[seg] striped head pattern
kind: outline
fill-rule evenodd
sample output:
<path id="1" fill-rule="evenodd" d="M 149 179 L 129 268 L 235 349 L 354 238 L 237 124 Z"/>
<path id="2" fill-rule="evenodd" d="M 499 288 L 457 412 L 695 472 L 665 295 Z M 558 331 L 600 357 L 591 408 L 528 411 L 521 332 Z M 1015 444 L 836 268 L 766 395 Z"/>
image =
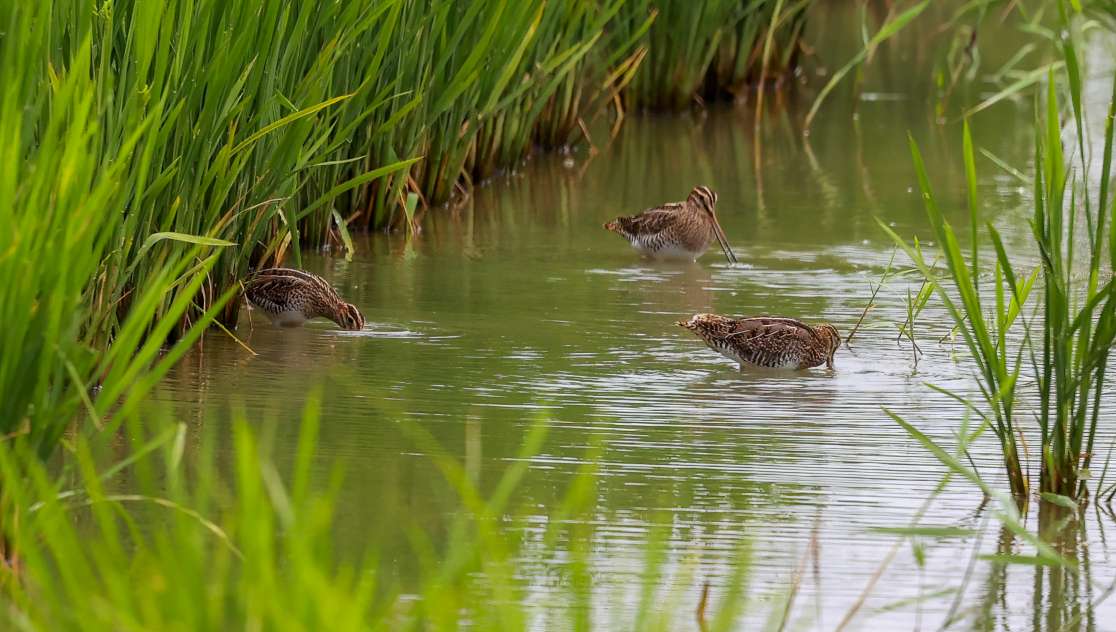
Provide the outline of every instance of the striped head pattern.
<path id="1" fill-rule="evenodd" d="M 829 368 L 833 368 L 833 359 L 836 352 L 839 348 L 841 344 L 841 338 L 836 328 L 832 325 L 827 323 L 813 327 L 826 346 L 826 363 Z"/>
<path id="2" fill-rule="evenodd" d="M 364 317 L 355 305 L 348 303 L 342 303 L 337 309 L 335 322 L 345 330 L 356 331 L 362 330 L 365 324 Z"/>
<path id="3" fill-rule="evenodd" d="M 718 194 L 702 184 L 693 188 L 688 197 L 686 202 L 691 208 L 695 208 L 704 212 L 713 236 L 720 246 L 730 263 L 738 263 L 738 259 L 728 243 L 728 239 L 720 225 L 715 213 L 715 207 L 718 200 Z"/>
<path id="4" fill-rule="evenodd" d="M 703 185 L 699 185 L 692 189 L 687 199 L 689 203 L 703 210 L 713 216 L 718 197 L 717 194 L 707 187 Z"/>

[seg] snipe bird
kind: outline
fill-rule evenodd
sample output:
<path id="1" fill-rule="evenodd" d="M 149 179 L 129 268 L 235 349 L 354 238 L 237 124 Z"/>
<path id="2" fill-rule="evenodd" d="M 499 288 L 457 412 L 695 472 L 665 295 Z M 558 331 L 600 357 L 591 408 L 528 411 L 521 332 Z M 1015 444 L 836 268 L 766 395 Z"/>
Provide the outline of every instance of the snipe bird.
<path id="1" fill-rule="evenodd" d="M 696 186 L 684 202 L 675 202 L 649 209 L 631 217 L 619 217 L 605 224 L 604 228 L 625 237 L 638 252 L 654 258 L 696 260 L 716 240 L 730 262 L 738 262 L 719 223 L 715 213 L 717 194 L 705 186 Z"/>
<path id="2" fill-rule="evenodd" d="M 704 341 L 710 348 L 739 363 L 742 367 L 747 364 L 771 368 L 806 369 L 826 364 L 828 368 L 833 369 L 833 358 L 842 341 L 835 327 L 829 324 L 809 325 L 794 319 L 774 317 L 756 317 L 735 319 L 714 314 L 696 314 L 687 321 L 679 321 L 677 324 L 691 331 Z"/>
<path id="3" fill-rule="evenodd" d="M 285 268 L 271 268 L 258 271 L 245 281 L 245 294 L 251 304 L 265 313 L 275 325 L 286 327 L 296 327 L 315 317 L 324 317 L 333 321 L 346 330 L 361 330 L 366 322 L 357 307 L 342 300 L 332 286 L 320 276 L 300 270 Z"/>

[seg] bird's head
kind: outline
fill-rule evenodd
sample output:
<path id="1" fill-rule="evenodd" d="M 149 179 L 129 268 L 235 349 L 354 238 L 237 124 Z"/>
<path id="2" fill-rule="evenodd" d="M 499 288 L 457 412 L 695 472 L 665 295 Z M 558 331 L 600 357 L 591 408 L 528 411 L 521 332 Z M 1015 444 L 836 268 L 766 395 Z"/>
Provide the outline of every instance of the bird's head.
<path id="1" fill-rule="evenodd" d="M 348 303 L 342 303 L 337 310 L 335 321 L 342 329 L 353 331 L 358 331 L 364 328 L 365 322 L 363 315 L 355 305 Z"/>
<path id="2" fill-rule="evenodd" d="M 826 364 L 828 368 L 832 369 L 834 365 L 833 359 L 836 352 L 839 348 L 841 344 L 841 338 L 836 328 L 832 325 L 827 323 L 819 325 L 814 328 L 819 335 L 826 346 Z"/>
<path id="3" fill-rule="evenodd" d="M 693 188 L 687 199 L 688 204 L 704 213 L 708 219 L 713 236 L 717 241 L 728 260 L 734 264 L 739 262 L 728 243 L 727 237 L 722 229 L 716 216 L 715 208 L 718 198 L 717 194 L 705 185 L 700 185 Z"/>
<path id="4" fill-rule="evenodd" d="M 715 216 L 715 208 L 718 198 L 717 194 L 708 187 L 703 185 L 700 185 L 693 188 L 688 197 L 688 202 L 711 216 Z"/>

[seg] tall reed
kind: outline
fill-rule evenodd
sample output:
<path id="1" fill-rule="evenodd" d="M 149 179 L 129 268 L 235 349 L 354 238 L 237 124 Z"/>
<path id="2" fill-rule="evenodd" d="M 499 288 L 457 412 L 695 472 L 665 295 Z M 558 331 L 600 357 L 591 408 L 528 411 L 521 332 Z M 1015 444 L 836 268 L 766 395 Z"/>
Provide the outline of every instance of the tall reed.
<path id="1" fill-rule="evenodd" d="M 110 127 L 102 122 L 93 63 L 96 51 L 90 31 L 57 41 L 51 36 L 50 21 L 60 19 L 58 8 L 38 3 L 6 3 L 0 7 L 0 76 L 0 153 L 6 166 L 0 177 L 0 338 L 0 441 L 16 441 L 43 456 L 50 453 L 79 411 L 99 426 L 108 410 L 134 405 L 201 330 L 185 328 L 179 344 L 160 356 L 162 342 L 185 314 L 227 242 L 155 230 L 138 236 L 131 231 L 132 209 L 143 196 L 143 183 L 157 179 L 143 158 L 158 141 L 160 120 L 157 114 L 138 112 L 126 129 Z M 161 263 L 125 293 L 107 292 L 112 277 L 125 273 L 119 252 L 134 247 L 140 255 L 130 265 L 156 258 Z M 50 61 L 65 47 L 70 62 L 64 66 Z M 211 321 L 215 310 L 199 312 L 195 322 Z M 213 295 L 210 303 L 218 308 L 228 296 Z M 0 497 L 8 490 L 9 478 L 0 485 Z"/>
<path id="2" fill-rule="evenodd" d="M 521 161 L 537 136 L 562 145 L 581 132 L 582 106 L 603 104 L 613 63 L 623 67 L 635 42 L 608 37 L 603 29 L 625 0 L 509 3 L 505 0 L 420 2 L 413 0 L 344 3 L 267 1 L 248 5 L 208 0 L 149 3 L 121 0 L 89 13 L 78 0 L 51 0 L 49 17 L 33 33 L 56 46 L 46 47 L 22 102 L 47 103 L 47 69 L 62 76 L 77 67 L 89 68 L 90 119 L 104 139 L 87 149 L 97 160 L 113 161 L 131 192 L 97 291 L 105 303 L 127 306 L 135 288 L 146 287 L 163 266 L 165 248 L 146 243 L 151 234 L 176 233 L 238 243 L 219 257 L 178 334 L 253 265 L 265 265 L 288 256 L 299 266 L 302 244 L 319 245 L 336 240 L 351 221 L 360 227 L 382 227 L 400 215 L 405 189 L 432 205 L 446 201 L 461 184 Z M 129 134 L 145 121 L 151 127 L 147 142 L 124 157 L 115 154 Z M 16 4 L 15 16 L 30 15 L 31 9 Z M 223 319 L 235 324 L 234 304 Z M 545 110 L 547 128 L 536 135 Z M 162 309 L 178 296 L 170 291 Z M 88 51 L 74 44 L 88 39 Z"/>
<path id="3" fill-rule="evenodd" d="M 151 140 L 118 166 L 133 192 L 98 290 L 105 303 L 128 306 L 134 288 L 145 287 L 160 268 L 164 248 L 147 248 L 146 237 L 160 232 L 196 235 L 240 244 L 220 255 L 183 328 L 253 265 L 264 265 L 289 256 L 299 265 L 301 244 L 339 243 L 347 226 L 384 227 L 401 217 L 406 192 L 417 193 L 425 204 L 440 204 L 475 180 L 522 161 L 534 143 L 565 146 L 586 132 L 586 122 L 615 100 L 625 85 L 638 103 L 679 101 L 695 95 L 707 74 L 723 85 L 742 82 L 756 69 L 756 44 L 773 32 L 780 50 L 792 50 L 799 35 L 805 2 L 661 2 L 665 18 L 687 20 L 694 39 L 680 45 L 674 22 L 651 28 L 659 7 L 631 0 L 535 2 L 437 0 L 432 4 L 415 0 L 233 4 L 209 0 L 144 3 L 122 0 L 89 12 L 76 0 L 52 0 L 50 16 L 35 33 L 57 45 L 43 50 L 52 70 L 64 74 L 77 64 L 89 65 L 92 115 L 105 139 L 89 151 L 106 161 L 141 121 L 150 121 Z M 671 76 L 697 53 L 700 63 L 681 84 Z M 26 100 L 44 102 L 46 82 L 31 82 Z M 786 53 L 760 59 L 764 65 L 790 63 Z M 638 73 L 651 46 L 657 67 Z M 687 94 L 659 99 L 678 85 Z M 222 319 L 235 324 L 234 304 Z M 89 52 L 75 46 L 88 37 Z M 177 296 L 171 291 L 161 309 Z"/>
<path id="4" fill-rule="evenodd" d="M 963 156 L 968 187 L 970 252 L 964 253 L 955 232 L 939 208 L 915 142 L 911 140 L 911 150 L 926 208 L 950 274 L 940 279 L 918 252 L 885 225 L 881 225 L 911 256 L 945 304 L 975 360 L 988 420 L 1000 441 L 1011 491 L 1023 499 L 1031 487 L 1021 449 L 1025 432 L 1016 411 L 1026 394 L 1017 390 L 1021 374 L 1028 365 L 1035 381 L 1034 404 L 1038 425 L 1039 488 L 1042 493 L 1071 498 L 1086 496 L 1110 349 L 1116 338 L 1116 284 L 1104 270 L 1116 268 L 1116 224 L 1111 219 L 1109 192 L 1113 153 L 1113 119 L 1116 114 L 1116 82 L 1109 106 L 1102 154 L 1096 156 L 1086 140 L 1083 118 L 1082 81 L 1073 40 L 1067 37 L 1062 44 L 1066 88 L 1071 106 L 1066 118 L 1076 144 L 1067 156 L 1063 142 L 1057 83 L 1051 71 L 1036 123 L 1031 226 L 1037 268 L 1030 275 L 1022 272 L 1009 256 L 995 226 L 981 219 L 972 140 L 965 124 Z M 1027 318 L 1028 299 L 1037 278 L 1041 298 L 1034 318 Z M 1089 163 L 1100 162 L 1099 179 L 1091 180 Z M 981 258 L 981 249 L 992 247 L 992 264 Z"/>
<path id="5" fill-rule="evenodd" d="M 616 30 L 636 32 L 646 16 L 655 12 L 657 27 L 652 27 L 642 38 L 647 51 L 647 59 L 624 93 L 625 104 L 631 108 L 678 109 L 686 107 L 696 98 L 713 98 L 725 94 L 743 96 L 746 88 L 783 77 L 795 68 L 805 27 L 807 9 L 812 3 L 807 0 L 709 0 L 702 2 L 689 2 L 685 0 L 632 0 L 626 3 L 615 24 Z"/>
<path id="6" fill-rule="evenodd" d="M 326 189 L 307 186 L 318 165 L 333 155 L 334 148 L 345 143 L 338 105 L 353 98 L 353 91 L 339 92 L 331 81 L 332 71 L 346 53 L 368 36 L 392 3 L 374 7 L 356 4 L 267 2 L 247 4 L 211 1 L 125 2 L 111 3 L 87 19 L 81 10 L 65 11 L 49 37 L 91 37 L 94 105 L 107 138 L 117 138 L 146 117 L 152 120 L 153 136 L 143 152 L 123 166 L 134 190 L 103 281 L 106 300 L 118 302 L 162 268 L 161 252 L 146 250 L 147 236 L 164 231 L 220 238 L 240 245 L 220 257 L 196 302 L 201 310 L 242 276 L 252 261 L 276 260 L 288 249 L 298 261 L 303 214 L 314 208 L 327 226 L 333 220 L 329 205 L 344 191 L 410 165 L 406 160 L 361 165 Z M 51 62 L 61 69 L 79 61 L 77 54 L 64 52 Z M 355 118 L 366 118 L 376 111 L 376 103 L 360 103 Z M 54 0 L 56 10 L 69 0 Z"/>
<path id="7" fill-rule="evenodd" d="M 0 178 L 0 213 L 10 229 L 0 236 L 5 359 L 0 364 L 1 432 L 30 432 L 47 452 L 79 407 L 97 417 L 127 391 L 110 379 L 134 379 L 166 339 L 187 339 L 216 313 L 226 324 L 236 324 L 236 284 L 250 268 L 286 260 L 300 266 L 302 245 L 346 244 L 347 227 L 380 228 L 395 222 L 410 199 L 439 204 L 478 179 L 521 162 L 533 145 L 566 146 L 588 132 L 586 122 L 620 99 L 644 61 L 656 11 L 632 1 L 387 0 L 231 3 L 214 0 L 119 1 L 90 7 L 81 0 L 52 0 L 41 3 L 6 3 L 0 14 L 4 154 L 10 166 Z M 738 4 L 737 21 L 762 19 L 764 3 Z M 95 399 L 86 392 L 101 381 L 107 384 Z"/>

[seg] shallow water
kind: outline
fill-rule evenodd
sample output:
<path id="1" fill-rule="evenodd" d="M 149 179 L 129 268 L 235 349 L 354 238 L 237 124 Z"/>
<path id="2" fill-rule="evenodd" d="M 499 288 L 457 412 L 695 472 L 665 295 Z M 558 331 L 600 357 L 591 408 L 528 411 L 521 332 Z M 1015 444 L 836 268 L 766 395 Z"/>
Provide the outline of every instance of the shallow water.
<path id="1" fill-rule="evenodd" d="M 876 218 L 903 235 L 930 238 L 906 146 L 906 129 L 919 141 L 946 212 L 965 226 L 959 124 L 936 125 L 922 75 L 894 71 L 870 81 L 859 101 L 837 93 L 806 138 L 800 132 L 808 97 L 791 95 L 770 103 L 757 139 L 750 106 L 726 107 L 680 116 L 631 116 L 612 142 L 600 131 L 597 155 L 544 156 L 477 190 L 473 199 L 459 209 L 428 212 L 418 238 L 378 235 L 359 238 L 356 257 L 308 256 L 305 267 L 326 277 L 363 311 L 369 324 L 363 332 L 343 332 L 324 320 L 298 330 L 275 330 L 260 315 L 244 312 L 239 333 L 257 356 L 218 333 L 209 334 L 160 387 L 156 396 L 196 427 L 227 434 L 231 403 L 272 429 L 279 462 L 292 460 L 302 405 L 313 390 L 325 398 L 317 464 L 324 474 L 338 461 L 346 463 L 337 537 L 342 551 L 373 547 L 381 553 L 384 569 L 405 590 L 418 572 L 406 530 L 420 526 L 438 542 L 462 506 L 405 426 L 416 425 L 432 434 L 486 493 L 515 461 L 528 430 L 543 419 L 549 431 L 513 501 L 524 538 L 522 566 L 536 629 L 557 629 L 566 620 L 568 559 L 544 546 L 542 533 L 578 467 L 599 462 L 599 481 L 590 515 L 594 611 L 621 629 L 638 607 L 649 536 L 666 540 L 663 593 L 680 593 L 683 630 L 690 628 L 702 581 L 709 580 L 714 600 L 751 543 L 748 574 L 754 597 L 745 618 L 761 622 L 777 606 L 817 528 L 819 565 L 803 574 L 790 629 L 833 629 L 857 601 L 897 538 L 873 529 L 907 525 L 942 478 L 944 469 L 881 410 L 900 412 L 931 436 L 950 446 L 964 410 L 925 383 L 972 393 L 971 368 L 960 346 L 949 342 L 945 315 L 933 302 L 919 319 L 922 355 L 915 365 L 910 343 L 895 341 L 908 282 L 892 280 L 832 372 L 741 371 L 673 323 L 697 312 L 786 315 L 852 330 L 893 251 Z M 977 527 L 982 537 L 927 542 L 924 568 L 904 544 L 856 614 L 850 630 L 937 629 L 952 609 L 954 594 L 915 598 L 960 586 L 974 551 L 1026 553 L 1026 547 L 1003 535 L 973 486 L 955 481 L 929 507 L 922 524 Z M 1110 520 L 1093 511 L 1070 546 L 1087 551 L 1079 577 L 1034 567 L 995 568 L 982 560 L 964 589 L 957 629 L 1060 629 L 1067 613 L 1100 596 L 1116 577 L 1105 535 Z M 643 261 L 601 222 L 682 197 L 699 182 L 719 191 L 719 218 L 742 265 L 730 266 L 715 248 L 693 265 Z M 984 209 L 1021 260 L 1028 240 L 1026 187 L 984 159 L 979 166 Z M 1029 103 L 999 104 L 974 120 L 975 143 L 1026 172 L 1032 147 Z M 980 471 L 1002 487 L 996 446 L 989 432 L 972 451 Z M 1116 602 L 1104 602 L 1067 629 L 1116 630 Z M 890 64 L 914 63 L 899 49 Z"/>

